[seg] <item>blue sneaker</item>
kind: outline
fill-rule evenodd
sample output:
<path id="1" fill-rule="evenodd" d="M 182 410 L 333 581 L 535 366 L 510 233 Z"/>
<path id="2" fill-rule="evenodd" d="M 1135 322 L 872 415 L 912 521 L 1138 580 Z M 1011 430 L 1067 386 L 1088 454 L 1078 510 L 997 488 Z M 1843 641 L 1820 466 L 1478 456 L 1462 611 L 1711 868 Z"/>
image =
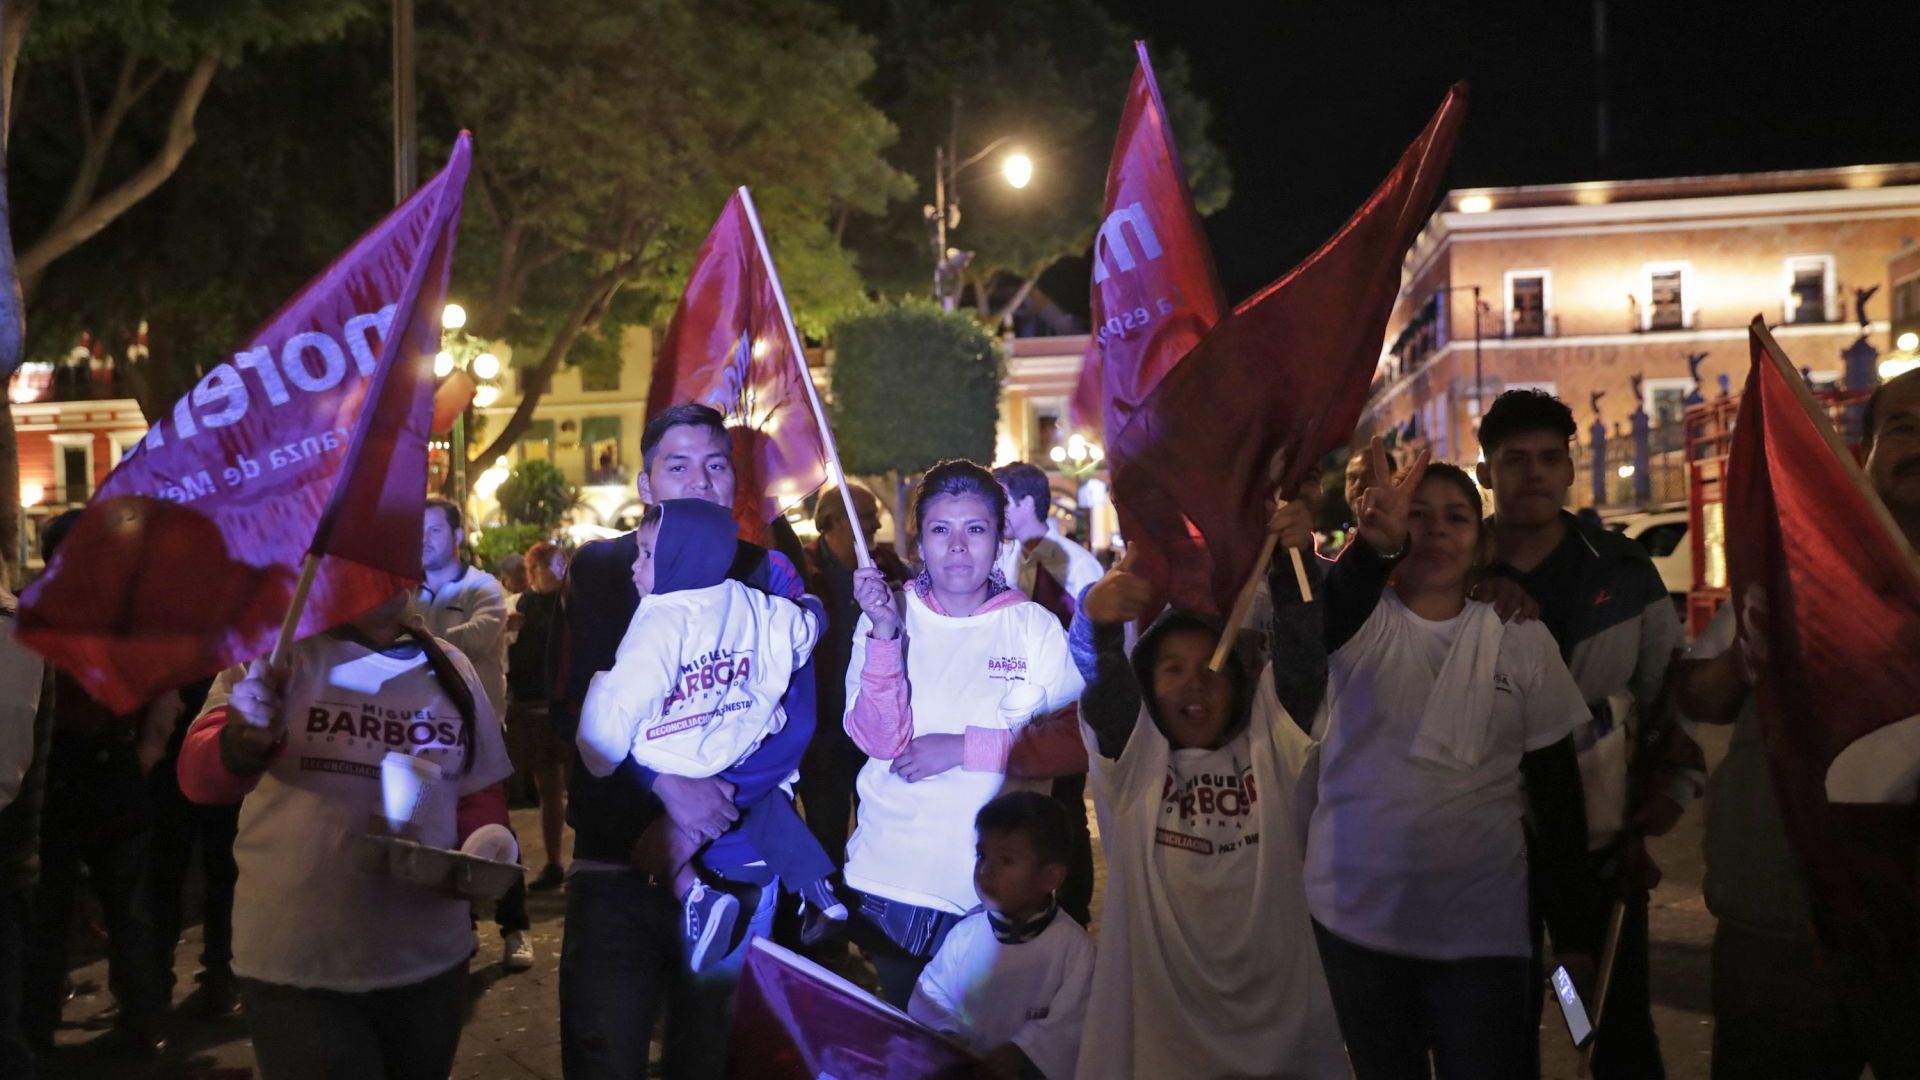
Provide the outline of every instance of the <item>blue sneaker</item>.
<path id="1" fill-rule="evenodd" d="M 704 882 L 696 882 L 689 891 L 684 902 L 684 920 L 683 933 L 690 970 L 700 972 L 712 961 L 728 954 L 732 941 L 732 932 L 739 913 L 739 901 L 727 891 L 708 887 Z"/>

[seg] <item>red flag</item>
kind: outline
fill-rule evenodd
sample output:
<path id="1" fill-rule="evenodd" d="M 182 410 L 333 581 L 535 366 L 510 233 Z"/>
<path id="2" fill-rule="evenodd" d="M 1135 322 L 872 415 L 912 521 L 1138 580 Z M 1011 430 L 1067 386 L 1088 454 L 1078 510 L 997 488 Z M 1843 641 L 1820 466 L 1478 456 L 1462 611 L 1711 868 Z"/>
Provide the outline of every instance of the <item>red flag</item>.
<path id="1" fill-rule="evenodd" d="M 306 636 L 337 625 L 421 579 L 419 531 L 426 486 L 426 443 L 433 401 L 432 363 L 470 158 L 470 139 L 462 133 L 445 168 L 314 279 L 227 361 L 218 364 L 161 419 L 100 487 L 45 572 L 22 597 L 19 636 L 111 708 L 129 712 L 160 692 L 269 652 L 289 603 L 297 569 L 310 550 L 323 557 L 296 636 Z"/>
<path id="2" fill-rule="evenodd" d="M 1082 431 L 1116 437 L 1148 394 L 1227 312 L 1227 305 L 1191 195 L 1144 41 L 1136 42 L 1138 63 L 1131 82 L 1107 177 L 1103 222 L 1094 244 L 1091 295 L 1092 336 L 1072 402 L 1073 424 Z M 1151 581 L 1176 579 L 1205 586 L 1204 548 L 1184 534 L 1160 538 L 1143 529 L 1126 504 L 1117 504 L 1122 536 L 1138 544 L 1138 568 Z M 1108 469 L 1116 477 L 1125 462 L 1123 450 L 1108 446 Z"/>
<path id="3" fill-rule="evenodd" d="M 1856 955 L 1920 957 L 1920 897 L 1913 858 L 1920 833 L 1914 786 L 1920 763 L 1920 574 L 1913 549 L 1807 390 L 1802 378 L 1756 317 L 1750 332 L 1752 367 L 1742 398 L 1727 472 L 1727 559 L 1742 645 L 1752 670 L 1772 777 L 1789 839 L 1811 887 L 1817 928 L 1828 945 Z"/>
<path id="4" fill-rule="evenodd" d="M 766 1080 L 809 1080 L 829 1076 L 849 1080 L 887 1080 L 894 1077 L 967 1078 L 979 1075 L 977 1058 L 845 980 L 763 938 L 755 938 L 749 948 L 735 1002 L 729 1076 Z"/>
<path id="5" fill-rule="evenodd" d="M 828 474 L 827 451 L 811 398 L 810 378 L 747 188 L 741 187 L 729 201 L 704 242 L 656 358 L 648 408 L 650 414 L 693 400 L 725 413 L 734 438 L 736 481 L 735 517 L 744 538 L 765 544 L 771 519 L 824 484 Z"/>
<path id="6" fill-rule="evenodd" d="M 1294 270 L 1247 301 L 1212 331 L 1160 384 L 1111 443 L 1118 460 L 1114 495 L 1160 547 L 1175 551 L 1197 527 L 1211 562 L 1210 581 L 1196 587 L 1180 575 L 1169 581 L 1175 604 L 1208 613 L 1226 613 L 1255 564 L 1276 490 L 1293 490 L 1320 457 L 1349 439 L 1365 401 L 1397 290 L 1403 258 L 1434 203 L 1465 110 L 1466 86 L 1453 87 L 1432 119 L 1372 196 L 1338 232 Z"/>

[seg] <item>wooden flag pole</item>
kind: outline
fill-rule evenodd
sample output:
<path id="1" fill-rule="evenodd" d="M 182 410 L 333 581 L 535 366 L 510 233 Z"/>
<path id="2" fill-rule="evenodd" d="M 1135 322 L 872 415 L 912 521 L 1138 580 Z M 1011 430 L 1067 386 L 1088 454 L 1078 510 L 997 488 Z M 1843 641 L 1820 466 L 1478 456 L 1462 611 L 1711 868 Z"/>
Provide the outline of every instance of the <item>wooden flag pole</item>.
<path id="1" fill-rule="evenodd" d="M 821 435 L 829 466 L 829 478 L 839 491 L 855 544 L 857 565 L 861 568 L 872 567 L 873 561 L 860 526 L 860 518 L 854 503 L 838 453 L 836 442 L 806 363 L 806 356 L 798 335 L 783 288 L 766 242 L 755 204 L 747 187 L 742 186 L 739 190 L 760 254 L 779 304 L 783 325 L 794 362 L 800 366 L 800 376 Z"/>
<path id="2" fill-rule="evenodd" d="M 1590 1014 L 1594 1034 L 1582 1052 L 1576 1074 L 1579 1078 L 1592 1075 L 1591 1070 L 1612 978 L 1626 911 L 1626 900 L 1616 899 L 1611 910 L 1608 928 L 1603 947 L 1594 1004 Z"/>
<path id="3" fill-rule="evenodd" d="M 275 645 L 270 655 L 269 670 L 277 669 L 286 663 L 300 619 L 320 565 L 321 556 L 311 551 L 305 557 L 288 610 L 283 619 Z"/>
<path id="4" fill-rule="evenodd" d="M 1238 634 L 1250 614 L 1259 584 L 1267 574 L 1277 546 L 1278 534 L 1268 530 L 1254 568 L 1239 593 L 1209 664 L 1210 669 L 1216 672 L 1222 670 Z M 1311 602 L 1312 596 L 1301 552 L 1296 548 L 1288 548 L 1302 602 Z M 1285 507 L 1284 501 L 1275 508 Z"/>

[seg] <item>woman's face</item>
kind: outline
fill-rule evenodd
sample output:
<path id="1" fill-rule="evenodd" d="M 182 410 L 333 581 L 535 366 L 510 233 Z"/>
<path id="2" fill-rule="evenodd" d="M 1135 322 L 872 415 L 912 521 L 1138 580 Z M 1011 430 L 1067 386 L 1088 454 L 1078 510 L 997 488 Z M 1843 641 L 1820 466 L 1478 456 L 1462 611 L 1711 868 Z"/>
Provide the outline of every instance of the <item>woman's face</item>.
<path id="1" fill-rule="evenodd" d="M 1195 628 L 1168 631 L 1155 653 L 1152 671 L 1152 686 L 1157 712 L 1175 749 L 1209 748 L 1217 744 L 1229 721 L 1232 704 L 1232 686 L 1229 674 L 1212 671 L 1209 664 L 1218 640 L 1216 635 Z"/>
<path id="2" fill-rule="evenodd" d="M 1423 589 L 1464 588 L 1475 559 L 1482 523 L 1479 511 L 1457 485 L 1443 478 L 1431 477 L 1423 481 L 1413 495 L 1408 514 L 1410 550 L 1406 560 L 1395 570 L 1395 583 L 1403 587 Z"/>
<path id="3" fill-rule="evenodd" d="M 924 507 L 919 540 L 920 553 L 936 592 L 952 596 L 972 595 L 984 590 L 996 559 L 1000 539 L 992 506 L 982 497 L 973 494 L 935 495 Z"/>

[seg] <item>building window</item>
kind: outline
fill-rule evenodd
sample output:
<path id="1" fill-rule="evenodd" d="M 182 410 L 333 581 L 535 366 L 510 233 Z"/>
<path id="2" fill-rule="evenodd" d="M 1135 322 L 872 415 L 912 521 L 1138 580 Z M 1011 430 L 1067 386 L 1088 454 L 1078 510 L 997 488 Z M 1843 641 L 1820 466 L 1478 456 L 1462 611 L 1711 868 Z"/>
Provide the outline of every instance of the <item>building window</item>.
<path id="1" fill-rule="evenodd" d="M 588 484 L 625 484 L 626 478 L 622 456 L 622 425 L 620 416 L 586 417 L 581 426 L 581 442 L 585 455 L 585 471 Z"/>
<path id="2" fill-rule="evenodd" d="M 1511 337 L 1533 337 L 1546 336 L 1549 332 L 1550 275 L 1544 269 L 1506 272 L 1507 335 Z"/>
<path id="3" fill-rule="evenodd" d="M 93 448 L 94 438 L 90 433 L 51 434 L 50 440 L 53 444 L 55 473 L 55 490 L 52 502 L 74 504 L 85 503 L 92 494 Z"/>
<path id="4" fill-rule="evenodd" d="M 1825 323 L 1833 320 L 1834 266 L 1832 255 L 1790 257 L 1785 264 L 1785 281 L 1786 287 L 1784 321 L 1788 323 Z"/>
<path id="5" fill-rule="evenodd" d="M 1647 303 L 1642 314 L 1643 330 L 1675 330 L 1690 327 L 1692 320 L 1688 308 L 1688 296 L 1690 292 L 1689 269 L 1685 263 L 1656 263 L 1645 266 Z"/>
<path id="6" fill-rule="evenodd" d="M 517 443 L 519 461 L 541 460 L 550 461 L 554 459 L 555 425 L 552 419 L 545 419 L 532 422 Z"/>
<path id="7" fill-rule="evenodd" d="M 620 388 L 620 368 L 617 362 L 604 366 L 580 366 L 581 387 L 583 392 L 617 392 Z"/>

